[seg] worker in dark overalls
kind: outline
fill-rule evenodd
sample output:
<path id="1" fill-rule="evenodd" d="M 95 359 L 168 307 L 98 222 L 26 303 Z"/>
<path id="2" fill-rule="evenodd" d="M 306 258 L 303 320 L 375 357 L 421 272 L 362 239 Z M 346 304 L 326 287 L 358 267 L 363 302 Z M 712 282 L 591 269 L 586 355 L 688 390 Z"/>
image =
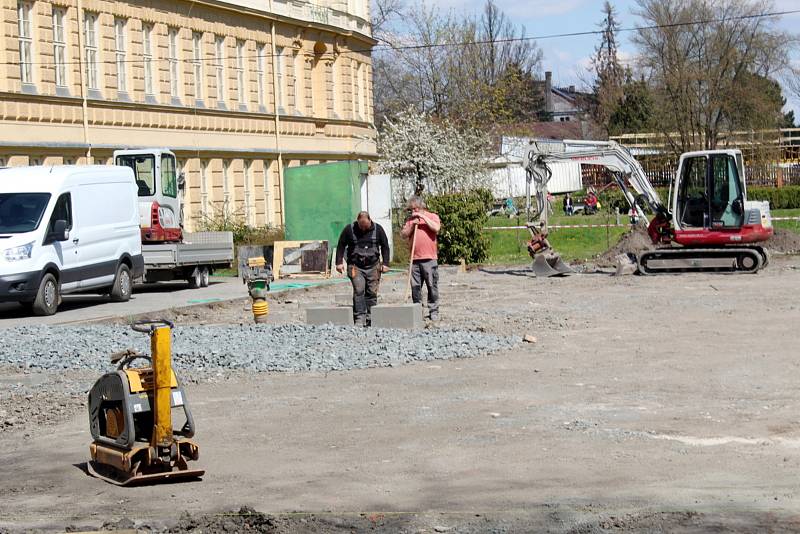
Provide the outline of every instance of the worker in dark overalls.
<path id="1" fill-rule="evenodd" d="M 384 230 L 380 225 L 372 221 L 368 212 L 363 211 L 358 214 L 357 220 L 343 229 L 338 242 L 336 253 L 336 268 L 339 273 L 344 273 L 344 258 L 346 257 L 348 275 L 353 287 L 353 310 L 355 326 L 370 326 L 371 318 L 370 313 L 373 306 L 377 304 L 377 298 L 381 275 L 389 270 L 390 253 L 388 239 Z"/>

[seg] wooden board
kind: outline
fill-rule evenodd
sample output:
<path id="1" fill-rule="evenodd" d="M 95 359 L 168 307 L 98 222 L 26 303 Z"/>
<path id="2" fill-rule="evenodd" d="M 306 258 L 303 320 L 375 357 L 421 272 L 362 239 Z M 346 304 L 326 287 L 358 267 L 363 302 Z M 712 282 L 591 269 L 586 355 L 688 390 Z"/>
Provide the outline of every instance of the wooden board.
<path id="1" fill-rule="evenodd" d="M 316 260 L 313 265 L 305 269 L 302 263 L 302 254 L 300 260 L 301 272 L 307 274 L 311 271 L 317 271 L 324 269 L 323 273 L 326 277 L 330 274 L 327 268 L 327 257 L 328 241 L 308 240 L 310 241 L 275 241 L 274 248 L 272 266 L 274 279 L 277 280 L 286 274 L 281 272 L 284 262 L 284 255 L 290 250 L 299 248 L 303 246 L 317 242 L 322 243 L 325 254 L 325 261 L 320 265 L 316 265 Z"/>

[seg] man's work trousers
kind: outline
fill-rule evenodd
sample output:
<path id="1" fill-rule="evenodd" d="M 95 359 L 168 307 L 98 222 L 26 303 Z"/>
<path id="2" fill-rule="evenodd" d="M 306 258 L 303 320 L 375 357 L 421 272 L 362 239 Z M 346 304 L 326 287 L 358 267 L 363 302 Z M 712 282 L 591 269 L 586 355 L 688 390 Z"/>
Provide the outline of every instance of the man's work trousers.
<path id="1" fill-rule="evenodd" d="M 371 308 L 377 304 L 377 298 L 381 275 L 381 263 L 377 263 L 369 268 L 363 268 L 353 265 L 348 265 L 348 274 L 353 287 L 353 307 L 354 321 L 357 326 L 369 326 L 371 319 Z"/>
<path id="2" fill-rule="evenodd" d="M 431 259 L 429 260 L 414 260 L 412 264 L 411 281 L 412 299 L 414 303 L 422 303 L 422 290 L 423 282 L 427 287 L 427 301 L 428 315 L 435 319 L 438 315 L 438 264 L 436 260 Z"/>

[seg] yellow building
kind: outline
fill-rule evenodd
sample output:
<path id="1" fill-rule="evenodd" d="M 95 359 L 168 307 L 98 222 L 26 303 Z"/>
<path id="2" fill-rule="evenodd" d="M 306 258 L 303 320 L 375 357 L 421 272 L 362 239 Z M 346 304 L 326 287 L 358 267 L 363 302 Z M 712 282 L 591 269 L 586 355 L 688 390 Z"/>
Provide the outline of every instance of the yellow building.
<path id="1" fill-rule="evenodd" d="M 197 228 L 201 222 L 226 212 L 252 225 L 283 224 L 283 167 L 339 160 L 375 157 L 375 130 L 373 124 L 371 50 L 375 43 L 369 32 L 369 0 L 175 0 L 0 0 L 0 166 L 110 163 L 113 150 L 120 148 L 167 147 L 175 151 L 186 179 L 185 208 L 187 229 Z"/>

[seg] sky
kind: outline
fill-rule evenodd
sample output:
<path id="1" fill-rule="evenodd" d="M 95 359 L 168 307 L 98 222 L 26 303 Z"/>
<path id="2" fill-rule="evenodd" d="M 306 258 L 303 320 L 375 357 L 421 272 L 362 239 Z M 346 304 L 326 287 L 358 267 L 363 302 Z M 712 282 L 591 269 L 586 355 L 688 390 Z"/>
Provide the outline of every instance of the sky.
<path id="1" fill-rule="evenodd" d="M 601 11 L 603 0 L 494 0 L 499 8 L 516 23 L 524 25 L 527 36 L 536 36 L 596 30 L 602 19 Z M 553 71 L 554 85 L 561 86 L 575 85 L 579 87 L 590 77 L 586 71 L 599 40 L 599 35 L 537 40 L 544 54 L 543 71 Z M 484 4 L 484 0 L 428 0 L 442 9 L 451 9 L 458 13 L 477 13 Z M 611 0 L 617 10 L 621 27 L 633 27 L 641 22 L 632 12 L 636 5 L 636 0 Z M 793 32 L 800 32 L 800 13 L 784 16 L 778 24 L 782 29 Z M 635 51 L 629 40 L 630 33 L 622 33 L 619 37 L 620 58 L 632 57 Z M 800 0 L 774 0 L 775 11 L 800 10 Z M 793 109 L 800 118 L 800 98 L 785 94 L 788 100 L 787 109 Z M 793 57 L 796 64 L 800 67 L 800 53 L 795 53 Z"/>

